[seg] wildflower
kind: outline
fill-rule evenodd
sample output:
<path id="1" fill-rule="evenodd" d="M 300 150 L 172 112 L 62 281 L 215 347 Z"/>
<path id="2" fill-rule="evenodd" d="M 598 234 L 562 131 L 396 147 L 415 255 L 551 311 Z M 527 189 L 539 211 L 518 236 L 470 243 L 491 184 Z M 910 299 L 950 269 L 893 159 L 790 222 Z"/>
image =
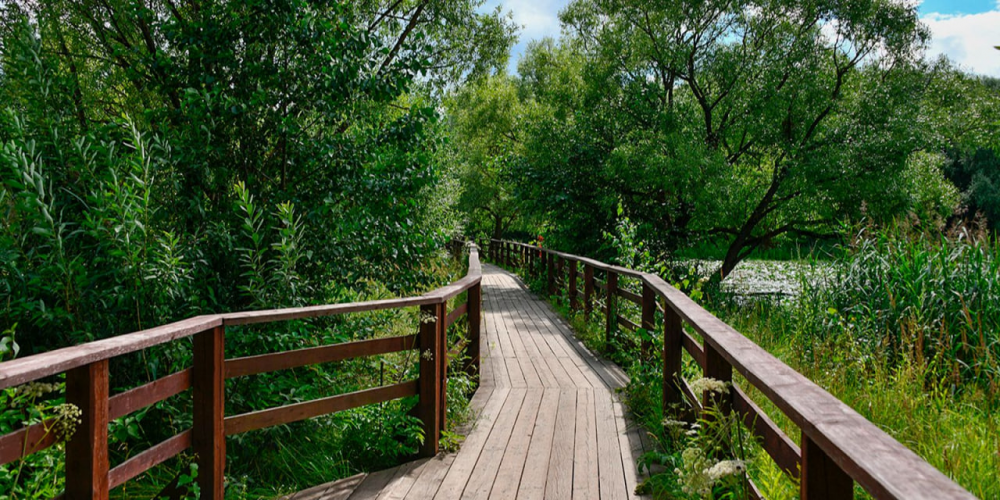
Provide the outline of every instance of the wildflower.
<path id="1" fill-rule="evenodd" d="M 706 392 L 713 392 L 721 395 L 724 394 L 728 394 L 728 383 L 712 378 L 704 377 L 692 382 L 690 387 L 695 394 L 702 394 Z"/>
<path id="2" fill-rule="evenodd" d="M 740 474 L 745 470 L 745 465 L 743 461 L 739 460 L 724 460 L 717 463 L 707 470 L 706 474 L 712 479 L 713 483 L 725 477 Z"/>
<path id="3" fill-rule="evenodd" d="M 706 457 L 703 450 L 697 447 L 686 448 L 682 453 L 682 463 L 683 469 L 677 468 L 674 472 L 679 477 L 684 493 L 705 496 L 710 494 L 714 481 L 707 473 L 712 464 L 710 459 Z"/>
<path id="4" fill-rule="evenodd" d="M 424 351 L 423 350 L 422 357 L 424 360 L 429 361 L 433 360 L 434 358 L 433 352 L 429 349 L 428 349 Z"/>
<path id="5" fill-rule="evenodd" d="M 681 421 L 667 418 L 663 420 L 662 425 L 665 427 L 683 427 L 687 425 L 686 422 Z"/>
<path id="6" fill-rule="evenodd" d="M 30 399 L 36 399 L 48 393 L 59 391 L 59 385 L 54 383 L 48 383 L 32 382 L 18 387 L 17 392 L 18 396 L 24 396 Z"/>
<path id="7" fill-rule="evenodd" d="M 82 411 L 75 404 L 66 403 L 54 407 L 55 419 L 53 426 L 54 434 L 61 440 L 68 441 L 75 432 L 77 426 L 82 423 Z"/>

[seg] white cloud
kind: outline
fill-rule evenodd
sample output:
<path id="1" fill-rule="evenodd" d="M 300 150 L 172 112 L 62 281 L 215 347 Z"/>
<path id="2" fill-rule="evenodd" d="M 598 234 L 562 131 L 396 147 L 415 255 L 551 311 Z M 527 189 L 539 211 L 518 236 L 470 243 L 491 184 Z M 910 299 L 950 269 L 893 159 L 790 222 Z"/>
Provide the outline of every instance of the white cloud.
<path id="1" fill-rule="evenodd" d="M 514 22 L 521 26 L 523 30 L 521 36 L 524 41 L 543 38 L 547 36 L 558 37 L 560 30 L 560 25 L 557 12 L 568 2 L 565 0 L 503 0 L 499 2 L 505 10 L 513 12 Z"/>
<path id="2" fill-rule="evenodd" d="M 954 15 L 934 13 L 927 14 L 920 19 L 930 27 L 932 38 L 928 51 L 928 56 L 935 57 L 939 54 L 944 54 L 967 70 L 975 73 L 1000 77 L 1000 51 L 993 47 L 1000 44 L 1000 2 L 998 1 L 998 10 L 974 14 L 958 14 Z"/>

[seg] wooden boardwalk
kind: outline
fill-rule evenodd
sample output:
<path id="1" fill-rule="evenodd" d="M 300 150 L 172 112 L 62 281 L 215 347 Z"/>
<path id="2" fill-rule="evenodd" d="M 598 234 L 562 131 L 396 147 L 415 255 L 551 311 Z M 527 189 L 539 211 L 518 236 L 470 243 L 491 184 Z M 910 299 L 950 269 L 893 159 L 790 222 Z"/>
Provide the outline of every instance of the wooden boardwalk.
<path id="1" fill-rule="evenodd" d="M 320 486 L 292 495 L 291 500 L 384 499 L 508 499 L 622 499 L 635 497 L 635 486 L 642 481 L 634 463 L 645 447 L 651 446 L 642 430 L 626 421 L 624 409 L 614 390 L 626 384 L 627 376 L 616 366 L 591 354 L 550 307 L 527 291 L 517 277 L 492 265 L 483 267 L 483 328 L 481 385 L 471 403 L 478 416 L 459 451 Z"/>

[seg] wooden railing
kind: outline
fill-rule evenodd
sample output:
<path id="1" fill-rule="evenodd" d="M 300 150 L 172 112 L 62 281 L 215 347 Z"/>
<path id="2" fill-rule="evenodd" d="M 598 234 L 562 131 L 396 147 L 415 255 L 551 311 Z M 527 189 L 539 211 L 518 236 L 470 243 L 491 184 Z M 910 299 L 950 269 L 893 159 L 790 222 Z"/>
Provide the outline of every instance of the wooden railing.
<path id="1" fill-rule="evenodd" d="M 759 438 L 762 446 L 780 468 L 800 481 L 801 499 L 852 499 L 855 482 L 877 499 L 971 499 L 975 497 L 841 401 L 764 350 L 654 274 L 645 273 L 523 243 L 491 240 L 488 250 L 490 260 L 544 280 L 549 295 L 565 290 L 571 308 L 592 315 L 595 303 L 602 299 L 607 345 L 613 346 L 618 326 L 652 332 L 663 328 L 663 408 L 688 402 L 696 413 L 711 405 L 724 412 L 735 411 Z M 697 398 L 681 373 L 682 353 L 685 349 L 700 366 L 704 376 L 731 383 L 734 369 L 790 419 L 802 431 L 798 446 L 737 385 L 724 397 L 707 393 Z M 642 311 L 639 325 L 620 314 L 619 298 L 632 302 Z M 621 279 L 632 280 L 641 288 L 641 294 L 629 291 L 619 285 Z M 701 343 L 684 329 L 684 322 L 703 339 Z M 640 348 L 648 350 L 651 346 L 647 343 Z"/>
<path id="2" fill-rule="evenodd" d="M 463 354 L 469 359 L 464 370 L 477 375 L 480 363 L 481 267 L 476 246 L 469 246 L 468 271 L 464 278 L 422 296 L 365 302 L 199 316 L 159 327 L 0 363 L 0 390 L 66 373 L 66 401 L 82 409 L 82 421 L 65 446 L 65 499 L 108 499 L 109 491 L 190 447 L 197 456 L 198 482 L 203 499 L 223 499 L 226 436 L 415 395 L 419 398 L 413 413 L 423 422 L 425 437 L 419 454 L 423 456 L 435 456 L 444 422 L 448 359 Z M 237 415 L 225 416 L 225 379 L 317 364 L 419 349 L 419 376 L 415 380 Z M 225 360 L 226 326 L 265 323 L 407 307 L 420 307 L 421 317 L 418 334 L 381 338 Z M 192 388 L 193 426 L 113 467 L 109 468 L 108 437 L 109 422 Z M 109 359 L 187 337 L 193 337 L 193 366 L 113 396 L 109 389 Z M 0 466 L 52 446 L 57 441 L 50 422 L 43 422 L 0 436 Z M 447 328 L 461 316 L 468 316 L 468 341 L 447 351 Z M 449 314 L 447 301 L 467 291 L 467 300 Z M 451 245 L 457 256 L 461 246 Z"/>

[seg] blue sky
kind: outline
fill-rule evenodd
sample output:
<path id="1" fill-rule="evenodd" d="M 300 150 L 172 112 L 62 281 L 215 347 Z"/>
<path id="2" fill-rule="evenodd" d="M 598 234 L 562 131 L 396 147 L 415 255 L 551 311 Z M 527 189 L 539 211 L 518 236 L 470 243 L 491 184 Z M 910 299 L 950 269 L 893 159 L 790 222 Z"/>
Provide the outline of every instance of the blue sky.
<path id="1" fill-rule="evenodd" d="M 992 47 L 1000 44 L 1000 0 L 918 0 L 921 19 L 929 26 L 933 37 L 928 50 L 929 55 L 945 54 L 969 71 L 1000 77 L 1000 52 Z M 513 53 L 511 69 L 516 69 L 517 60 L 524 51 L 529 41 L 547 36 L 558 37 L 560 30 L 558 14 L 571 0 L 487 0 L 485 7 L 491 9 L 499 5 L 506 11 L 512 12 L 515 22 L 522 26 L 521 38 Z"/>

